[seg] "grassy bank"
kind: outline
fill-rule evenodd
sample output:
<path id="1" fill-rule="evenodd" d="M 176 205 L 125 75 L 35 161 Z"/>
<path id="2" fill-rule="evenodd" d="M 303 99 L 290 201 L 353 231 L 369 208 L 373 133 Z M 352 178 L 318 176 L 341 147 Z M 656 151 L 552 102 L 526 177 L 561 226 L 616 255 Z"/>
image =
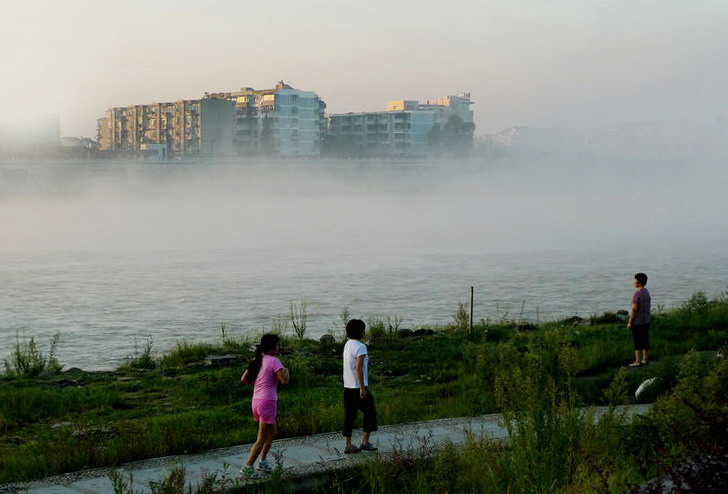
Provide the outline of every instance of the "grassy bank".
<path id="1" fill-rule="evenodd" d="M 690 351 L 680 362 L 675 387 L 658 398 L 650 414 L 632 421 L 614 410 L 595 421 L 589 413 L 583 414 L 576 407 L 568 376 L 569 362 L 563 359 L 556 365 L 564 372 L 560 378 L 540 378 L 528 364 L 515 367 L 502 376 L 509 382 L 520 382 L 517 386 L 504 385 L 499 391 L 498 403 L 509 420 L 509 440 L 506 446 L 475 436 L 462 447 L 446 446 L 433 452 L 432 445 L 425 444 L 413 450 L 396 451 L 392 458 L 373 458 L 362 466 L 345 472 L 338 472 L 313 492 L 403 493 L 601 493 L 634 493 L 649 494 L 687 492 L 725 492 L 728 487 L 728 360 L 709 359 L 695 351 Z M 630 387 L 621 374 L 611 385 L 607 394 L 618 401 L 626 401 Z M 280 482 L 269 487 L 266 492 L 288 492 L 288 486 Z M 256 492 L 255 488 L 242 488 L 236 492 Z"/>
<path id="2" fill-rule="evenodd" d="M 584 457 L 578 450 L 589 439 L 559 436 L 558 427 L 574 427 L 582 432 L 586 425 L 563 423 L 553 411 L 568 412 L 581 405 L 619 403 L 633 400 L 636 387 L 649 376 L 659 378 L 639 399 L 648 402 L 676 388 L 689 350 L 708 368 L 709 359 L 699 352 L 714 352 L 728 341 L 728 301 L 723 297 L 711 300 L 699 293 L 681 307 L 655 315 L 651 332 L 653 364 L 630 372 L 619 369 L 633 359 L 630 335 L 617 315 L 607 314 L 585 321 L 572 318 L 534 326 L 504 321 L 494 324 L 479 323 L 470 334 L 458 316 L 452 325 L 427 336 L 402 338 L 381 319 L 370 324 L 370 380 L 383 424 L 502 411 L 524 421 L 513 437 L 523 437 L 525 451 L 555 451 L 552 441 L 563 451 L 548 463 L 554 471 L 542 481 L 561 479 L 561 464 L 576 465 L 564 485 L 577 476 Z M 251 339 L 226 336 L 208 344 L 181 342 L 170 352 L 157 358 L 151 344 L 115 372 L 58 371 L 58 363 L 38 353 L 30 359 L 27 346 L 15 350 L 36 363 L 30 372 L 15 365 L 18 355 L 11 356 L 0 384 L 0 482 L 11 482 L 163 455 L 195 452 L 254 440 L 256 429 L 250 415 L 251 389 L 238 384 L 242 366 L 211 368 L 203 362 L 210 353 L 236 355 L 244 362 L 251 358 Z M 340 339 L 323 343 L 305 338 L 305 332 L 285 337 L 282 359 L 291 370 L 291 384 L 281 391 L 279 405 L 281 436 L 293 436 L 338 430 L 341 424 Z M 517 469 L 543 461 L 514 457 L 515 464 L 503 463 L 491 477 L 508 485 L 508 472 L 519 477 L 525 474 Z M 547 445 L 528 437 L 534 427 L 555 427 Z M 453 452 L 452 463 L 473 469 Z M 640 472 L 629 471 L 622 478 L 633 479 Z M 517 414 L 533 409 L 532 417 Z M 372 484 L 366 492 L 381 492 Z"/>

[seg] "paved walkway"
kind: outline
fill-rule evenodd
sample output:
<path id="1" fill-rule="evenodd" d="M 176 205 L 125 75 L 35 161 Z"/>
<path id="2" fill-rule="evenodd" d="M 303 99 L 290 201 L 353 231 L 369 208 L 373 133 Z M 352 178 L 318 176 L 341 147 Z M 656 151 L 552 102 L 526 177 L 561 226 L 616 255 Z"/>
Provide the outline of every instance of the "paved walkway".
<path id="1" fill-rule="evenodd" d="M 276 440 L 270 452 L 278 457 L 286 476 L 299 478 L 348 466 L 373 454 L 386 454 L 398 450 L 409 450 L 426 446 L 430 448 L 448 441 L 454 444 L 463 444 L 469 434 L 487 437 L 494 440 L 502 440 L 508 438 L 501 414 L 493 414 L 476 417 L 445 419 L 380 427 L 379 431 L 372 435 L 372 439 L 379 447 L 379 453 L 366 453 L 344 456 L 342 452 L 343 441 L 339 433 L 330 433 Z M 238 471 L 251 446 L 247 444 L 207 452 L 202 454 L 159 458 L 127 464 L 119 469 L 128 482 L 130 473 L 133 479 L 132 487 L 135 492 L 150 492 L 150 482 L 155 482 L 165 477 L 174 466 L 184 466 L 189 483 L 197 484 L 205 474 L 217 473 L 219 477 L 240 477 Z M 57 476 L 30 483 L 0 485 L 0 493 L 57 494 L 114 494 L 107 468 Z M 646 413 L 651 405 L 633 405 L 626 410 L 629 415 Z M 607 411 L 607 407 L 597 407 L 596 412 L 599 417 Z"/>

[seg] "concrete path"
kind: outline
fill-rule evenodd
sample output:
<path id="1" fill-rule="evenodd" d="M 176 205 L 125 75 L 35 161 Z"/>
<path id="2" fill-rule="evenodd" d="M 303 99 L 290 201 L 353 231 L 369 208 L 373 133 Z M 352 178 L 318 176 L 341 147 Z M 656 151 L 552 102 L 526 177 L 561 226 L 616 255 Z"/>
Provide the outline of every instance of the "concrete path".
<path id="1" fill-rule="evenodd" d="M 500 413 L 475 417 L 445 419 L 380 427 L 379 431 L 372 435 L 372 439 L 379 448 L 379 453 L 364 453 L 343 456 L 343 441 L 339 433 L 330 433 L 276 440 L 270 452 L 282 466 L 286 477 L 301 478 L 345 467 L 374 454 L 386 454 L 394 451 L 411 450 L 424 447 L 429 450 L 448 441 L 454 444 L 463 444 L 469 434 L 486 437 L 495 440 L 503 440 L 508 437 Z M 167 476 L 174 466 L 184 466 L 189 484 L 196 484 L 207 474 L 217 473 L 219 478 L 240 478 L 239 469 L 251 446 L 247 444 L 205 452 L 201 454 L 159 458 L 126 464 L 119 469 L 128 483 L 131 474 L 133 492 L 150 492 L 150 482 L 156 482 Z M 0 485 L 0 493 L 55 494 L 114 494 L 108 469 L 98 469 L 57 476 L 30 483 Z M 628 415 L 645 414 L 651 405 L 633 405 L 626 410 Z M 598 418 L 607 411 L 607 407 L 599 407 L 595 410 Z"/>

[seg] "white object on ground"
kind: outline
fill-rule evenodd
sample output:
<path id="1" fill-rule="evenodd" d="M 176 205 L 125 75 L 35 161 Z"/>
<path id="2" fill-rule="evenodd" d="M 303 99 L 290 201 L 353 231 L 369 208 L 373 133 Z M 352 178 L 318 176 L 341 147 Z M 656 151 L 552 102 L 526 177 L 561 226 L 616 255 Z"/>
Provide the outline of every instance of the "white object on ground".
<path id="1" fill-rule="evenodd" d="M 651 386 L 657 381 L 657 377 L 652 377 L 642 382 L 639 386 L 635 392 L 635 398 L 639 398 L 639 397 L 645 390 Z"/>

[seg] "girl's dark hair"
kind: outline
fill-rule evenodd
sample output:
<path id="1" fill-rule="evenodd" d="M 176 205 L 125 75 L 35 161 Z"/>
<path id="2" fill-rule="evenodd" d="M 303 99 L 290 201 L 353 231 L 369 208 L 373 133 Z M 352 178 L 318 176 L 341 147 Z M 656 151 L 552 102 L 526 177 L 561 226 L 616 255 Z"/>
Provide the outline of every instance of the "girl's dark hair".
<path id="1" fill-rule="evenodd" d="M 268 333 L 270 334 L 264 334 L 261 338 L 260 344 L 256 346 L 256 355 L 254 360 L 247 366 L 248 375 L 248 379 L 252 384 L 259 374 L 263 360 L 263 355 L 276 348 L 280 340 L 277 335 Z"/>
<path id="2" fill-rule="evenodd" d="M 361 320 L 357 319 L 351 319 L 346 325 L 346 334 L 347 338 L 360 340 L 362 338 L 365 332 L 366 327 L 365 323 Z"/>

